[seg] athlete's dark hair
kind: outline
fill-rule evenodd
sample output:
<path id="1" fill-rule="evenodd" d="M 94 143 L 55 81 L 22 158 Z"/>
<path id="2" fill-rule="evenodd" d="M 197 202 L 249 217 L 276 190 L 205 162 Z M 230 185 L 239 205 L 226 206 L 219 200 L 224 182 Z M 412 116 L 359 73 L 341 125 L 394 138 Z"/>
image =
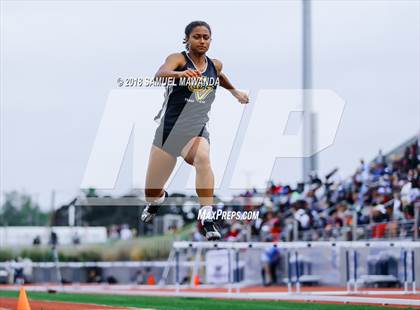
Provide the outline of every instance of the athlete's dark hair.
<path id="1" fill-rule="evenodd" d="M 187 43 L 189 36 L 195 27 L 202 26 L 206 27 L 209 31 L 211 36 L 211 29 L 208 23 L 207 23 L 203 21 L 193 21 L 186 26 L 185 31 L 185 37 L 183 41 L 184 45 L 185 43 L 186 50 L 189 50 L 189 44 Z"/>

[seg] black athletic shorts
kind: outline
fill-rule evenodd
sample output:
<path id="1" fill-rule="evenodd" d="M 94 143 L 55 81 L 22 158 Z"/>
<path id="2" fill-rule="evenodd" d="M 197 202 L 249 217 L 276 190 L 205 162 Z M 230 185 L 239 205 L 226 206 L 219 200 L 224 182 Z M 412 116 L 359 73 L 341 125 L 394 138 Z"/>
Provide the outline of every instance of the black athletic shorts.
<path id="1" fill-rule="evenodd" d="M 198 134 L 189 134 L 174 132 L 168 132 L 167 130 L 163 131 L 162 126 L 158 126 L 156 130 L 153 142 L 153 145 L 165 151 L 175 157 L 180 156 L 183 148 L 193 137 L 200 136 L 205 137 L 209 144 L 210 144 L 209 132 L 208 132 L 206 127 L 204 126 Z"/>

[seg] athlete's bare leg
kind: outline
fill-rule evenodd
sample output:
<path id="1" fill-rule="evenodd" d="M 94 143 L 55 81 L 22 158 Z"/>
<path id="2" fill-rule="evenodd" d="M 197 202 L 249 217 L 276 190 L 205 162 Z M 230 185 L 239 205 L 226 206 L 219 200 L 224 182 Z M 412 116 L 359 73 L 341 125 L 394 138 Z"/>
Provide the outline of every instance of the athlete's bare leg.
<path id="1" fill-rule="evenodd" d="M 208 217 L 208 211 L 212 211 L 214 187 L 214 177 L 210 162 L 209 153 L 210 147 L 208 141 L 203 137 L 193 137 L 184 147 L 181 152 L 181 155 L 187 163 L 194 166 L 196 170 L 196 191 L 199 197 L 200 203 L 202 207 L 200 210 L 206 210 L 207 215 Z M 201 221 L 204 234 L 207 240 L 221 240 L 221 235 L 216 226 L 213 218 L 206 218 Z"/>
<path id="2" fill-rule="evenodd" d="M 159 148 L 154 145 L 152 145 L 150 153 L 145 185 L 145 194 L 147 202 L 152 202 L 156 200 L 164 194 L 164 186 L 169 178 L 176 164 L 176 158 Z"/>
<path id="3" fill-rule="evenodd" d="M 203 137 L 194 137 L 185 145 L 181 152 L 181 155 L 187 163 L 195 167 L 196 171 L 196 191 L 200 201 L 200 205 L 213 205 L 214 181 L 214 175 L 211 167 L 210 160 L 209 156 L 210 146 L 207 140 Z"/>

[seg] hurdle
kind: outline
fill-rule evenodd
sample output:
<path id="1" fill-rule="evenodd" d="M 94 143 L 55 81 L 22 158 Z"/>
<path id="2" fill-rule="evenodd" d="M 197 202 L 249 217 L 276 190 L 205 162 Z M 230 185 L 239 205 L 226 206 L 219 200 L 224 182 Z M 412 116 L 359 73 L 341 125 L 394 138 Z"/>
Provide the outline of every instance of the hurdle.
<path id="1" fill-rule="evenodd" d="M 415 264 L 415 254 L 414 250 L 411 251 L 411 255 L 412 273 L 412 293 L 415 294 L 416 292 L 416 281 Z"/>
<path id="2" fill-rule="evenodd" d="M 176 260 L 175 271 L 176 287 L 176 292 L 179 292 L 180 288 L 179 273 L 179 250 L 176 250 L 175 255 L 175 262 Z"/>
<path id="3" fill-rule="evenodd" d="M 419 244 L 413 241 L 413 244 L 409 244 L 405 243 L 401 245 L 403 248 L 412 248 L 410 253 L 411 259 L 411 283 L 409 281 L 408 272 L 408 258 L 409 252 L 405 249 L 403 251 L 402 263 L 403 265 L 403 294 L 410 294 L 409 286 L 411 285 L 412 294 L 416 294 L 416 282 L 415 259 L 415 253 L 414 248 L 418 248 Z M 358 287 L 357 285 L 359 261 L 358 260 L 358 252 L 355 250 L 353 250 L 353 276 L 350 280 L 350 265 L 349 252 L 350 251 L 346 250 L 346 268 L 347 294 L 352 294 L 358 292 Z M 399 244 L 392 243 L 393 246 L 399 246 Z M 371 243 L 366 243 L 370 246 L 371 246 Z"/>
<path id="4" fill-rule="evenodd" d="M 358 261 L 357 256 L 358 258 L 358 254 L 356 250 L 354 250 L 353 253 L 354 268 L 353 271 L 353 292 L 356 293 L 357 291 L 357 277 Z"/>
<path id="5" fill-rule="evenodd" d="M 408 293 L 408 289 L 407 274 L 407 251 L 404 251 L 403 254 L 403 258 L 404 274 L 404 293 Z"/>
<path id="6" fill-rule="evenodd" d="M 288 289 L 288 293 L 292 293 L 292 280 L 291 265 L 290 260 L 291 256 L 290 255 L 290 251 L 287 251 L 287 263 L 288 277 L 288 281 L 287 285 Z"/>
<path id="7" fill-rule="evenodd" d="M 296 288 L 296 293 L 300 293 L 301 289 L 300 279 L 299 262 L 298 257 L 298 253 L 299 252 L 295 251 L 295 260 L 296 276 L 296 280 L 295 284 Z"/>
<path id="8" fill-rule="evenodd" d="M 351 291 L 350 274 L 350 263 L 349 252 L 350 251 L 346 250 L 345 255 L 345 260 L 346 268 L 345 266 L 346 274 L 346 281 L 347 293 L 348 295 Z"/>
<path id="9" fill-rule="evenodd" d="M 403 255 L 404 275 L 404 293 L 406 294 L 410 294 L 409 290 L 408 273 L 408 268 L 407 264 L 408 256 L 408 252 L 409 251 L 405 250 Z M 415 253 L 413 249 L 410 254 L 411 258 L 411 277 L 412 293 L 415 294 L 416 292 L 416 286 L 415 257 Z"/>
<path id="10" fill-rule="evenodd" d="M 286 275 L 285 282 L 288 294 L 297 294 L 301 293 L 302 282 L 301 279 L 303 272 L 299 263 L 299 249 L 316 248 L 334 249 L 343 248 L 344 252 L 342 263 L 342 269 L 347 294 L 354 294 L 359 292 L 360 262 L 358 249 L 369 247 L 370 248 L 402 248 L 406 253 L 403 261 L 405 270 L 403 277 L 406 284 L 403 291 L 407 292 L 410 285 L 414 294 L 416 292 L 415 265 L 415 250 L 420 248 L 420 243 L 415 241 L 354 241 L 350 242 L 346 241 L 320 241 L 306 242 L 302 241 L 294 242 L 199 242 L 177 241 L 173 243 L 173 248 L 178 254 L 180 250 L 193 249 L 200 249 L 215 250 L 222 249 L 233 250 L 227 252 L 228 260 L 226 264 L 228 270 L 226 287 L 229 293 L 233 293 L 233 286 L 239 294 L 241 284 L 239 266 L 240 262 L 239 251 L 249 249 L 265 249 L 268 247 L 274 246 L 284 251 L 284 254 L 287 260 L 286 267 Z M 177 289 L 181 286 L 179 282 L 179 269 L 180 261 L 179 254 L 175 255 L 176 265 L 176 279 Z M 296 277 L 294 278 L 292 272 L 294 266 L 296 270 Z M 292 257 L 296 260 L 293 267 Z M 408 269 L 410 259 L 411 270 Z M 201 266 L 205 266 L 204 262 L 200 262 Z M 236 271 L 231 270 L 235 267 Z M 169 267 L 174 265 L 168 264 Z"/>
<path id="11" fill-rule="evenodd" d="M 239 276 L 240 278 L 239 263 L 239 251 L 237 248 L 235 251 L 236 273 L 236 292 L 239 293 L 240 293 L 240 287 L 239 282 L 240 284 Z"/>

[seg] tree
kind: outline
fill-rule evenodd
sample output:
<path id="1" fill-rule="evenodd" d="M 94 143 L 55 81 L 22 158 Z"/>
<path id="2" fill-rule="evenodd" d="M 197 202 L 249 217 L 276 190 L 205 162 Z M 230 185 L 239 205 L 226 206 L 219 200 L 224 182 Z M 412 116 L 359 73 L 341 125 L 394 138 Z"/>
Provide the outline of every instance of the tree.
<path id="1" fill-rule="evenodd" d="M 5 193 L 5 201 L 1 207 L 0 212 L 0 226 L 44 226 L 48 224 L 49 214 L 40 210 L 39 206 L 32 200 L 31 196 L 25 193 L 20 193 L 16 191 L 13 191 Z"/>

